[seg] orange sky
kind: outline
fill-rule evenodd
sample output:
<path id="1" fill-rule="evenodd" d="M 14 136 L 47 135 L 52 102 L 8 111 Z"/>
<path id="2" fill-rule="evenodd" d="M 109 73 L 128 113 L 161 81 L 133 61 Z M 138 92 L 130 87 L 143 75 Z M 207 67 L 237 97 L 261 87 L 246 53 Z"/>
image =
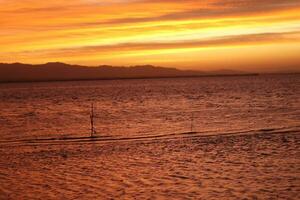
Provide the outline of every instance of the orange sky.
<path id="1" fill-rule="evenodd" d="M 52 1 L 30 0 L 0 0 L 0 62 L 6 62 L 43 63 L 57 61 L 73 64 L 96 65 L 104 64 L 115 65 L 130 65 L 149 64 L 173 67 L 206 70 L 221 69 L 225 68 L 252 71 L 299 70 L 300 66 L 300 0 L 294 0 L 137 0 L 58 0 Z"/>

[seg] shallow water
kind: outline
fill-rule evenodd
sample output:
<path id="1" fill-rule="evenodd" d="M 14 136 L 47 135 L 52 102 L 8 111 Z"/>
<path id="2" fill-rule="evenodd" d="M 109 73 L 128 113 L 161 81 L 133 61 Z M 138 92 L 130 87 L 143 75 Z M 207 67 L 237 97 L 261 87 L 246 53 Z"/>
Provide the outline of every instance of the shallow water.
<path id="1" fill-rule="evenodd" d="M 116 80 L 110 81 L 58 82 L 49 83 L 0 84 L 0 139 L 12 139 L 37 138 L 76 136 L 88 136 L 90 132 L 90 120 L 89 116 L 91 103 L 95 103 L 96 111 L 95 125 L 98 136 L 126 136 L 175 133 L 190 131 L 192 126 L 194 131 L 213 134 L 226 131 L 242 131 L 272 128 L 292 127 L 300 125 L 300 75 L 277 75 L 275 76 L 221 77 L 187 78 L 175 79 Z"/>
<path id="2" fill-rule="evenodd" d="M 197 78 L 101 81 L 8 84 L 0 84 L 0 199 L 225 199 L 300 199 L 300 101 L 300 80 L 298 75 L 233 77 L 215 77 Z M 89 139 L 89 119 L 90 105 L 93 101 L 96 106 L 96 120 L 97 137 Z"/>
<path id="3" fill-rule="evenodd" d="M 202 136 L 198 134 L 164 138 L 150 138 L 142 140 L 88 141 L 84 142 L 68 141 L 41 143 L 35 143 L 1 144 L 0 149 L 0 199 L 300 199 L 300 194 L 300 131 L 283 130 L 275 132 L 255 133 L 208 136 Z"/>

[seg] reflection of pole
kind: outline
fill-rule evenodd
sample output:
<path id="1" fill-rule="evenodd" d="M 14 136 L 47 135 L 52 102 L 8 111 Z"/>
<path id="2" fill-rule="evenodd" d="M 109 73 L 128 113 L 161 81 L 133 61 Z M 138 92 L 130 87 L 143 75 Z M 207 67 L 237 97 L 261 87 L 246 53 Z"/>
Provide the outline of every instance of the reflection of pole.
<path id="1" fill-rule="evenodd" d="M 92 102 L 91 107 L 90 117 L 91 125 L 91 133 L 90 137 L 93 137 L 94 135 L 95 130 L 94 127 L 94 106 Z"/>
<path id="2" fill-rule="evenodd" d="M 191 131 L 189 132 L 193 132 L 193 127 L 194 117 L 194 113 L 192 113 L 191 120 Z"/>

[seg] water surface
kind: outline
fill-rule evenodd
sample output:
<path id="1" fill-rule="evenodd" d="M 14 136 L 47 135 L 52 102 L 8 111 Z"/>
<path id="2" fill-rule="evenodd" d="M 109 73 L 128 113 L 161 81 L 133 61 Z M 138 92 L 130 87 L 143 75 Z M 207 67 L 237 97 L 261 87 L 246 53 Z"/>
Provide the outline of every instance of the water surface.
<path id="1" fill-rule="evenodd" d="M 300 101 L 300 82 L 299 75 L 262 75 L 264 76 L 222 77 L 97 81 L 34 83 L 0 84 L 0 199 L 300 199 Z M 98 138 L 89 138 L 90 121 L 89 116 L 91 102 L 96 105 L 96 114 L 95 123 Z"/>
<path id="2" fill-rule="evenodd" d="M 259 76 L 186 78 L 172 79 L 150 79 L 70 82 L 34 83 L 0 84 L 0 139 L 14 139 L 74 136 L 87 136 L 90 132 L 90 120 L 89 116 L 91 103 L 95 103 L 96 111 L 95 127 L 99 136 L 107 135 L 112 136 L 128 136 L 161 134 L 186 132 L 191 130 L 191 123 L 193 131 L 216 134 L 231 131 L 244 131 L 271 128 L 293 127 L 300 125 L 300 79 L 299 75 L 263 75 Z"/>

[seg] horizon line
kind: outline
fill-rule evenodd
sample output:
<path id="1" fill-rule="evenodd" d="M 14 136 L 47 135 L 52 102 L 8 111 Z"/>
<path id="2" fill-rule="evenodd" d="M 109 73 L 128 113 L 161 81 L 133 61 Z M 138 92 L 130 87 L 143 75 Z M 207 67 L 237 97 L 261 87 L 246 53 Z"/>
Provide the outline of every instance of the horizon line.
<path id="1" fill-rule="evenodd" d="M 9 63 L 5 62 L 0 62 L 0 65 L 4 64 L 5 65 L 11 65 L 15 64 L 28 65 L 34 66 L 52 64 L 61 64 L 71 66 L 85 67 L 89 68 L 106 67 L 124 68 L 143 67 L 166 68 L 164 69 L 175 69 L 181 71 L 187 71 L 204 72 L 204 73 L 224 71 L 230 71 L 242 74 L 292 74 L 296 74 L 300 73 L 300 70 L 278 70 L 260 71 L 262 72 L 254 71 L 241 70 L 226 68 L 219 68 L 211 70 L 197 69 L 193 68 L 189 68 L 183 69 L 183 67 L 177 67 L 165 66 L 149 64 L 128 65 L 117 65 L 103 64 L 91 65 L 73 64 L 60 61 L 48 61 L 50 62 L 38 63 L 32 63 L 12 62 Z"/>

